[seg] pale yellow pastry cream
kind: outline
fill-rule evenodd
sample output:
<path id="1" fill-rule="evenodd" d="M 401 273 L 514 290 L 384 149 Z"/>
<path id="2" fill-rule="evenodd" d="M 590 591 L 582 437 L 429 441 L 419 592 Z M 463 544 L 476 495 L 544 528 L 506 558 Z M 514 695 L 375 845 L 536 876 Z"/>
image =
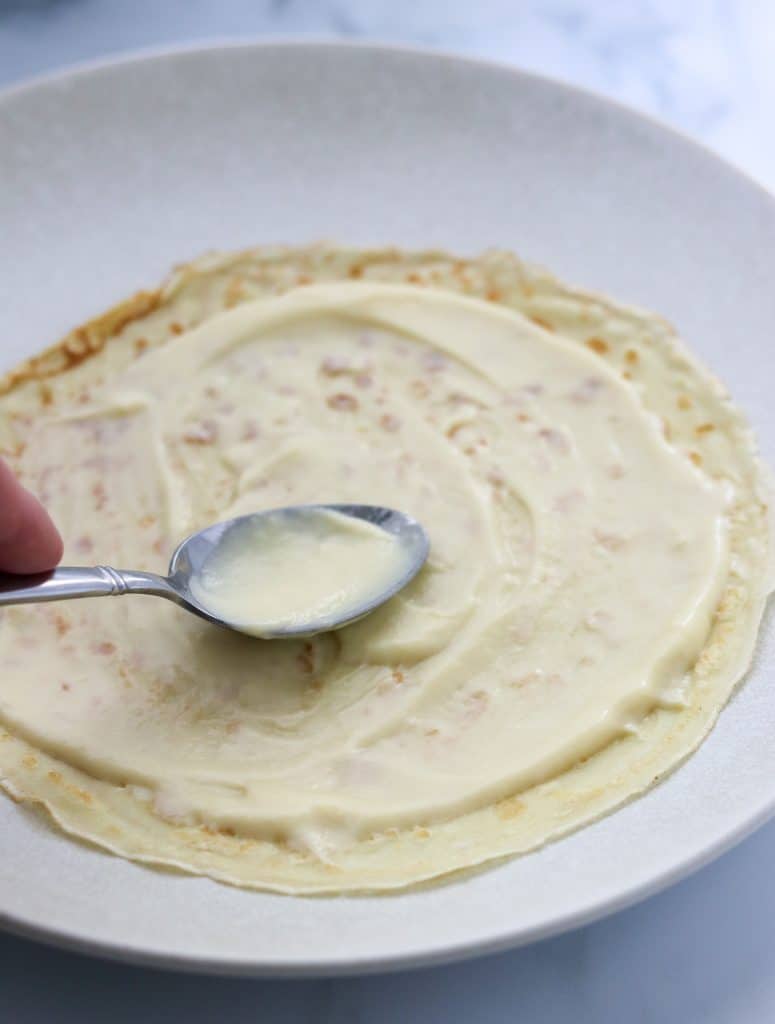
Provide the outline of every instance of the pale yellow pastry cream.
<path id="1" fill-rule="evenodd" d="M 267 508 L 307 503 L 395 504 L 424 524 L 432 541 L 429 562 L 409 587 L 372 615 L 343 630 L 302 641 L 262 641 L 224 632 L 151 597 L 8 609 L 0 621 L 0 766 L 7 789 L 43 802 L 64 827 L 135 858 L 175 864 L 241 884 L 297 892 L 398 887 L 530 847 L 596 816 L 642 789 L 696 746 L 747 663 L 770 577 L 767 500 L 742 422 L 709 376 L 684 356 L 661 321 L 545 283 L 550 301 L 540 311 L 460 293 L 445 281 L 330 272 L 337 253 L 316 276 L 308 265 L 302 286 L 252 296 L 246 284 L 230 309 L 219 288 L 234 287 L 229 262 L 213 263 L 175 281 L 161 303 L 80 366 L 47 381 L 24 381 L 0 401 L 1 436 L 26 484 L 42 494 L 68 541 L 67 559 L 162 571 L 177 540 L 209 523 Z M 227 558 L 208 580 L 206 598 L 230 612 L 240 564 Z M 262 584 L 249 597 L 257 617 L 288 611 L 282 588 L 269 597 Z M 497 270 L 521 289 L 525 271 L 504 257 Z M 51 394 L 30 414 L 35 387 Z M 469 271 L 493 274 L 485 261 Z M 330 581 L 321 565 L 321 596 Z"/>
<path id="2" fill-rule="evenodd" d="M 234 523 L 222 537 L 190 582 L 190 592 L 199 605 L 217 618 L 250 635 L 263 636 L 278 631 L 321 631 L 318 626 L 355 617 L 408 574 L 410 567 L 410 550 L 402 544 L 398 536 L 365 520 L 335 510 L 304 506 L 288 511 L 281 510 Z"/>

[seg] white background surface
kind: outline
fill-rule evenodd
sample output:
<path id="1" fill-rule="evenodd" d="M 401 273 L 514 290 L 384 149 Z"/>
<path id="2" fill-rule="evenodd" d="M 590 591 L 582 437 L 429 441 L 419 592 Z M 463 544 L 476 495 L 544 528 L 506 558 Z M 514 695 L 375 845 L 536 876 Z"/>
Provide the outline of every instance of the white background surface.
<path id="1" fill-rule="evenodd" d="M 104 964 L 7 937 L 0 938 L 3 1019 L 22 1022 L 171 1020 L 288 1021 L 440 1021 L 620 1022 L 757 1022 L 775 1019 L 775 889 L 769 879 L 775 852 L 775 825 L 770 825 L 711 867 L 643 905 L 601 923 L 521 951 L 469 964 L 380 978 L 317 982 L 264 982 L 196 978 Z M 548 73 L 620 98 L 700 137 L 770 186 L 775 186 L 775 146 L 770 128 L 775 98 L 775 10 L 767 3 L 667 3 L 482 2 L 477 5 L 424 0 L 411 4 L 350 0 L 268 2 L 185 0 L 125 3 L 85 0 L 0 0 L 0 84 L 77 60 L 139 46 L 224 35 L 311 32 L 401 40 L 494 57 Z"/>

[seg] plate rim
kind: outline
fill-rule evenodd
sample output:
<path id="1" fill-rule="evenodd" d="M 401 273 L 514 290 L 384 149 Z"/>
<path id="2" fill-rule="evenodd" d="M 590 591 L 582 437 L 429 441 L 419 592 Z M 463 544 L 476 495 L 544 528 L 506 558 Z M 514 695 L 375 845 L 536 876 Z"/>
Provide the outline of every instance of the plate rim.
<path id="1" fill-rule="evenodd" d="M 670 870 L 621 894 L 602 901 L 591 901 L 581 909 L 518 933 L 506 931 L 491 938 L 455 942 L 418 953 L 411 950 L 397 954 L 316 958 L 307 956 L 292 961 L 286 956 L 271 962 L 265 955 L 258 960 L 243 957 L 173 953 L 165 949 L 92 938 L 77 930 L 44 926 L 0 910 L 0 931 L 38 942 L 50 947 L 114 962 L 184 973 L 226 977 L 245 977 L 287 979 L 354 977 L 438 967 L 514 950 L 561 935 L 628 909 L 684 880 L 736 846 L 775 816 L 774 798 L 739 827 Z M 249 897 L 265 895 L 260 891 L 248 891 Z M 153 870 L 153 866 L 138 864 L 142 870 Z M 359 895 L 346 895 L 344 899 L 357 900 Z M 108 851 L 99 850 L 107 856 L 116 856 Z"/>
<path id="2" fill-rule="evenodd" d="M 506 60 L 462 53 L 453 49 L 362 38 L 343 39 L 331 34 L 315 33 L 296 35 L 290 33 L 273 35 L 214 35 L 193 40 L 128 48 L 100 56 L 65 62 L 49 71 L 40 71 L 0 86 L 0 105 L 18 95 L 46 86 L 56 86 L 66 79 L 84 76 L 124 65 L 222 50 L 297 49 L 334 49 L 362 51 L 437 59 L 444 63 L 461 64 L 485 70 L 494 70 L 578 95 L 640 120 L 679 139 L 682 143 L 700 151 L 744 179 L 764 197 L 775 204 L 775 190 L 771 190 L 752 173 L 698 138 L 652 113 L 640 110 L 591 87 L 575 85 L 571 80 L 523 68 Z"/>
<path id="3" fill-rule="evenodd" d="M 505 930 L 486 938 L 439 943 L 420 952 L 410 950 L 401 953 L 289 958 L 287 954 L 273 962 L 264 955 L 257 959 L 214 954 L 174 953 L 168 949 L 92 937 L 77 928 L 47 926 L 0 908 L 0 930 L 48 945 L 109 960 L 178 971 L 216 975 L 286 978 L 351 976 L 430 967 L 514 949 L 578 928 L 634 905 L 689 876 L 741 842 L 775 815 L 775 789 L 771 796 L 732 829 L 671 867 L 619 894 L 603 899 L 594 897 L 579 908 L 542 923 L 518 930 Z M 214 36 L 185 42 L 135 48 L 64 64 L 0 87 L 0 107 L 36 90 L 62 86 L 70 80 L 99 74 L 126 65 L 237 50 L 262 51 L 282 49 L 348 51 L 367 51 L 379 56 L 403 56 L 468 67 L 486 73 L 494 71 L 589 101 L 600 107 L 646 124 L 722 166 L 727 173 L 753 187 L 775 212 L 775 195 L 756 177 L 704 143 L 651 114 L 643 112 L 595 90 L 499 60 L 458 53 L 453 50 L 366 39 L 342 39 L 326 34 L 264 36 Z M 765 611 L 764 622 L 775 613 L 775 602 L 771 596 Z M 361 896 L 343 897 L 357 901 Z"/>

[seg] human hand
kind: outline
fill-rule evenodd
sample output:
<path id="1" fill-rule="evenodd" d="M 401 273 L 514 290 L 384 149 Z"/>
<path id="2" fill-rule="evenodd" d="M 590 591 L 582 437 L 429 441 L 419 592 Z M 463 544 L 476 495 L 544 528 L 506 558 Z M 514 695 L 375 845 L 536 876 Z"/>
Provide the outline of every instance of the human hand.
<path id="1" fill-rule="evenodd" d="M 62 558 L 63 546 L 60 534 L 46 511 L 37 499 L 20 485 L 6 464 L 0 459 L 0 572 L 27 574 L 45 572 L 54 568 Z"/>

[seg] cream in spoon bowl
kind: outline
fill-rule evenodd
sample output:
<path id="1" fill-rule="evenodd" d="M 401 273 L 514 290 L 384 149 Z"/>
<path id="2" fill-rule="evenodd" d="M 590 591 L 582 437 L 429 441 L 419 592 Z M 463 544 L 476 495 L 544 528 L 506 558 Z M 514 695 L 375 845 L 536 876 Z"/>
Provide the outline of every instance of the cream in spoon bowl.
<path id="1" fill-rule="evenodd" d="M 266 638 L 310 635 L 355 622 L 394 595 L 414 577 L 426 560 L 430 544 L 422 527 L 409 516 L 377 506 L 349 505 L 303 505 L 245 516 L 217 526 L 183 543 L 172 560 L 171 579 L 183 571 L 188 575 L 189 596 L 213 618 L 243 633 Z"/>

